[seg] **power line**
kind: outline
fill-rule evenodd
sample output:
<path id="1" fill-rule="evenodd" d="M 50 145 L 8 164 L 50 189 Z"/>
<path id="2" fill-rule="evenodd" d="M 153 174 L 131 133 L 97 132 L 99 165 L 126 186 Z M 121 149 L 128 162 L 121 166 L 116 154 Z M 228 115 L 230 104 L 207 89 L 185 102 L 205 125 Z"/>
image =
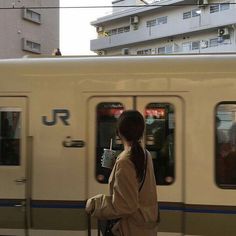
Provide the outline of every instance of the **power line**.
<path id="1" fill-rule="evenodd" d="M 171 4 L 173 5 L 167 4 L 150 4 L 146 5 L 132 5 L 114 6 L 108 5 L 96 6 L 98 5 L 91 6 L 87 5 L 83 6 L 44 6 L 46 7 L 40 6 L 26 6 L 18 7 L 13 5 L 12 7 L 0 7 L 0 10 L 10 10 L 29 9 L 89 9 L 108 8 L 146 8 L 163 7 L 167 7 L 194 6 L 198 7 L 200 5 L 196 4 Z M 222 4 L 236 5 L 236 2 L 229 2 L 225 3 L 213 2 L 214 3 L 202 4 L 205 6 L 219 5 Z"/>

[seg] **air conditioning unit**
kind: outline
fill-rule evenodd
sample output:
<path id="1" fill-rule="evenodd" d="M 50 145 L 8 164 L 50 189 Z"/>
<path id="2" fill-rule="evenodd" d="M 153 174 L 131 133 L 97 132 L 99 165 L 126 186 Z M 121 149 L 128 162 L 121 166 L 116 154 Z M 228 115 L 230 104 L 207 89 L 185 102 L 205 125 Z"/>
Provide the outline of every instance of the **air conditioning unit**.
<path id="1" fill-rule="evenodd" d="M 226 27 L 218 29 L 218 35 L 219 37 L 228 36 L 229 34 L 229 29 Z"/>
<path id="2" fill-rule="evenodd" d="M 122 55 L 129 55 L 129 48 L 123 48 L 122 51 Z"/>
<path id="3" fill-rule="evenodd" d="M 204 6 L 208 5 L 208 0 L 197 0 L 197 5 L 200 7 L 206 7 Z"/>
<path id="4" fill-rule="evenodd" d="M 104 31 L 104 28 L 101 26 L 97 26 L 96 29 L 97 33 L 100 33 Z"/>
<path id="5" fill-rule="evenodd" d="M 208 46 L 208 41 L 206 40 L 202 40 L 200 43 L 201 48 L 207 48 Z"/>
<path id="6" fill-rule="evenodd" d="M 131 16 L 130 19 L 130 24 L 138 24 L 139 22 L 139 17 L 137 16 Z"/>
<path id="7" fill-rule="evenodd" d="M 96 53 L 100 56 L 106 55 L 106 52 L 104 50 L 100 50 Z"/>

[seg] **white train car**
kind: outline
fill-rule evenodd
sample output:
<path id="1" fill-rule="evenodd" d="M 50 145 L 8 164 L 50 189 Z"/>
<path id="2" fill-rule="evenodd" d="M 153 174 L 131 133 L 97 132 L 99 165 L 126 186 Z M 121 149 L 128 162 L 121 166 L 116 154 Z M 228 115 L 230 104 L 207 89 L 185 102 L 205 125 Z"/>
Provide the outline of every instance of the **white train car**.
<path id="1" fill-rule="evenodd" d="M 161 221 L 158 235 L 176 236 L 181 235 L 236 235 L 236 170 L 234 141 L 236 145 L 234 125 L 236 118 L 236 54 L 226 55 L 192 55 L 137 57 L 98 57 L 32 59 L 0 60 L 0 235 L 21 236 L 84 236 L 90 234 L 87 230 L 88 223 L 84 208 L 87 197 L 100 193 L 107 193 L 107 181 L 109 171 L 101 167 L 100 160 L 103 148 L 109 147 L 110 138 L 113 138 L 113 148 L 118 153 L 123 149 L 115 131 L 116 120 L 124 109 L 137 109 L 144 115 L 146 123 L 146 131 L 144 140 L 146 147 L 152 154 L 157 184 L 157 188 L 161 211 Z M 96 235 L 96 221 L 93 221 L 91 235 Z"/>

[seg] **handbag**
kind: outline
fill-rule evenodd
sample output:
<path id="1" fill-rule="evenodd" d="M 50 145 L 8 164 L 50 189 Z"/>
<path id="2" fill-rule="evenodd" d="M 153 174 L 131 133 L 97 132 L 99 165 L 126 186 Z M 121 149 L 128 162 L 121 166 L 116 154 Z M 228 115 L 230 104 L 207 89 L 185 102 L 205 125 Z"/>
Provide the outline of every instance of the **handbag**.
<path id="1" fill-rule="evenodd" d="M 103 235 L 104 236 L 114 236 L 113 232 L 112 234 L 112 229 L 116 223 L 117 224 L 119 222 L 120 218 L 116 219 L 109 220 L 101 221 L 100 220 L 99 224 L 101 231 Z M 141 181 L 140 187 L 139 188 L 139 192 L 140 192 L 142 188 L 146 177 L 147 161 L 147 152 L 145 149 L 145 167 L 143 177 Z"/>
<path id="2" fill-rule="evenodd" d="M 100 225 L 103 236 L 114 236 L 114 234 L 112 232 L 112 228 L 113 228 L 115 224 L 119 222 L 120 218 L 118 219 L 116 219 L 108 220 L 100 222 Z M 102 229 L 103 227 L 102 228 L 102 224 L 106 224 L 104 225 L 105 227 L 103 231 Z"/>

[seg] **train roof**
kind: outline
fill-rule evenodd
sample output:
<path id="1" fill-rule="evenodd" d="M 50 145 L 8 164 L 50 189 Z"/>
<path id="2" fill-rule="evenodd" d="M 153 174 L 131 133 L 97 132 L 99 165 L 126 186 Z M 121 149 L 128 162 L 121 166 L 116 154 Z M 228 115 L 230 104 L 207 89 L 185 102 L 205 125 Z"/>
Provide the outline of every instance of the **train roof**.
<path id="1" fill-rule="evenodd" d="M 46 75 L 55 74 L 107 74 L 153 74 L 167 74 L 207 73 L 236 73 L 236 54 L 209 54 L 191 55 L 172 55 L 150 56 L 105 56 L 99 57 L 95 56 L 75 57 L 62 57 L 40 58 L 30 58 L 10 59 L 0 60 L 0 67 L 1 73 L 4 72 L 12 74 L 34 74 L 36 73 L 41 75 L 48 74 Z"/>

